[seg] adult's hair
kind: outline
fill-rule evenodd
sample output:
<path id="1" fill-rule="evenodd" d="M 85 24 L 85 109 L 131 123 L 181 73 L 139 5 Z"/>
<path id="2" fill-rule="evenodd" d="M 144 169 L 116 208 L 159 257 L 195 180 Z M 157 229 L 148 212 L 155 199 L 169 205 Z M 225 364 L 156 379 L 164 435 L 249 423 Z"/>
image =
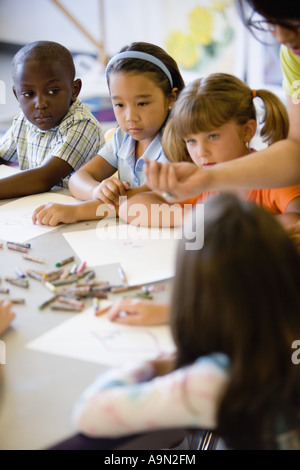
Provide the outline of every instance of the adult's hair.
<path id="1" fill-rule="evenodd" d="M 37 41 L 26 45 L 19 50 L 15 55 L 12 62 L 12 78 L 15 83 L 16 72 L 17 66 L 31 60 L 43 63 L 51 61 L 58 62 L 65 68 L 66 72 L 69 76 L 71 81 L 73 81 L 75 77 L 75 68 L 72 55 L 69 50 L 62 45 L 58 43 L 50 41 Z"/>
<path id="2" fill-rule="evenodd" d="M 116 61 L 109 70 L 109 76 L 114 72 L 120 71 L 127 72 L 133 72 L 151 74 L 151 77 L 163 91 L 166 96 L 170 94 L 172 90 L 169 79 L 163 71 L 156 65 L 143 59 L 129 58 L 123 58 Z M 133 42 L 133 43 L 122 48 L 119 52 L 132 51 L 140 51 L 152 55 L 161 61 L 168 69 L 173 79 L 173 87 L 178 89 L 180 92 L 184 87 L 184 82 L 176 62 L 165 50 L 158 46 L 150 43 L 142 42 Z"/>
<path id="3" fill-rule="evenodd" d="M 219 404 L 217 418 L 217 431 L 232 449 L 257 449 L 267 447 L 266 435 L 273 444 L 279 423 L 296 421 L 299 428 L 300 390 L 300 379 L 299 368 L 292 363 L 292 342 L 300 339 L 300 258 L 296 248 L 285 231 L 273 216 L 254 204 L 241 200 L 230 194 L 223 194 L 209 199 L 205 205 L 204 232 L 204 247 L 198 250 L 185 250 L 186 242 L 191 243 L 191 234 L 187 233 L 180 243 L 171 306 L 171 326 L 178 352 L 177 367 L 193 363 L 198 357 L 217 352 L 227 354 L 231 363 L 228 384 Z M 204 221 L 193 212 L 195 227 L 202 231 Z"/>
<path id="4" fill-rule="evenodd" d="M 244 21 L 246 23 L 249 16 L 248 12 L 250 6 L 250 12 L 255 11 L 263 16 L 267 19 L 273 20 L 277 20 L 279 25 L 280 25 L 282 21 L 300 19 L 299 6 L 294 0 L 289 0 L 285 1 L 279 0 L 236 0 L 236 3 Z"/>
<path id="5" fill-rule="evenodd" d="M 181 140 L 192 134 L 196 134 L 200 132 L 209 132 L 231 121 L 241 125 L 245 124 L 248 120 L 257 118 L 254 97 L 262 100 L 264 107 L 264 115 L 260 121 L 260 135 L 263 141 L 269 144 L 285 138 L 288 134 L 289 124 L 286 108 L 277 96 L 268 90 L 260 89 L 253 91 L 246 83 L 231 74 L 215 73 L 202 78 L 196 79 L 183 89 L 173 106 L 169 122 L 165 129 L 162 142 L 165 155 L 170 161 L 181 161 L 187 159 L 183 152 L 184 146 Z"/>

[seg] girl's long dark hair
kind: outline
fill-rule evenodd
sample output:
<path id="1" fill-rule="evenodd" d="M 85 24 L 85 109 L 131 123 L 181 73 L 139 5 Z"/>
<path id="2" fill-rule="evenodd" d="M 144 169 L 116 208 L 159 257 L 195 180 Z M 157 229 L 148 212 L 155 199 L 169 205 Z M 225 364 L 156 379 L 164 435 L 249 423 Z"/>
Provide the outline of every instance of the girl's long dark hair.
<path id="1" fill-rule="evenodd" d="M 300 369 L 292 361 L 292 342 L 300 338 L 300 257 L 295 247 L 274 217 L 252 203 L 240 200 L 229 194 L 212 197 L 205 205 L 204 234 L 204 247 L 199 250 L 186 250 L 186 242 L 191 239 L 189 233 L 180 243 L 171 309 L 171 327 L 178 350 L 178 367 L 193 363 L 198 357 L 216 352 L 224 353 L 230 358 L 231 366 L 228 386 L 219 403 L 217 431 L 232 449 L 258 449 L 266 447 L 266 435 L 270 436 L 270 442 L 274 442 L 277 425 L 280 419 L 287 420 L 292 416 L 300 424 L 299 416 L 292 413 L 300 408 Z M 204 222 L 195 217 L 196 230 L 202 230 Z"/>

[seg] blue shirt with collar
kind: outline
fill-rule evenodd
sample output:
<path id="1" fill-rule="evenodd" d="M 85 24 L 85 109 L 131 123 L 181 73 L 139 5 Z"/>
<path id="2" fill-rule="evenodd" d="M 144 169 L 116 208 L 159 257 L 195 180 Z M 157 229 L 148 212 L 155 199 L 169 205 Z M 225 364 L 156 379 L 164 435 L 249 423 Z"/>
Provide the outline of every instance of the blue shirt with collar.
<path id="1" fill-rule="evenodd" d="M 163 152 L 161 142 L 161 134 L 159 134 L 155 137 L 142 156 L 141 156 L 136 163 L 135 155 L 136 140 L 126 133 L 121 128 L 117 128 L 111 139 L 104 145 L 99 153 L 106 161 L 118 170 L 118 176 L 121 181 L 126 181 L 130 184 L 130 188 L 144 185 L 146 180 L 144 171 L 145 157 L 149 160 L 156 160 L 162 162 L 166 162 L 168 161 Z"/>

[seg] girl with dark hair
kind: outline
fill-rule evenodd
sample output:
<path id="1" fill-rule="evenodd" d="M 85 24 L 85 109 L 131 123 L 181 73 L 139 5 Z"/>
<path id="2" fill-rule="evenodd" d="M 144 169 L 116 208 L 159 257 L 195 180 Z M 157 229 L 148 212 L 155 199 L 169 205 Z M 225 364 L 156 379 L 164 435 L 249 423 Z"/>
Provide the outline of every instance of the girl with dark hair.
<path id="1" fill-rule="evenodd" d="M 126 195 L 130 198 L 132 194 L 148 189 L 145 179 L 145 160 L 167 161 L 163 153 L 161 142 L 162 131 L 166 123 L 171 108 L 184 84 L 176 62 L 160 47 L 149 43 L 137 42 L 124 48 L 111 59 L 106 67 L 106 76 L 113 107 L 118 126 L 112 137 L 95 157 L 79 171 L 70 178 L 69 189 L 76 198 L 87 202 L 72 206 L 53 204 L 42 205 L 35 210 L 32 220 L 41 224 L 54 226 L 60 223 L 73 223 L 81 220 L 100 219 L 104 214 L 99 206 L 106 204 L 115 207 L 114 216 L 118 211 L 119 197 Z M 118 177 L 114 176 L 118 170 Z M 97 212 L 98 207 L 101 215 Z"/>
<path id="2" fill-rule="evenodd" d="M 292 242 L 274 217 L 252 203 L 240 200 L 229 193 L 210 198 L 206 203 L 204 225 L 204 244 L 202 249 L 186 249 L 192 235 L 186 232 L 179 245 L 176 274 L 171 305 L 171 327 L 177 350 L 175 358 L 167 357 L 141 364 L 124 366 L 101 374 L 83 394 L 75 408 L 73 418 L 78 431 L 89 437 L 118 437 L 142 432 L 182 427 L 192 429 L 202 428 L 215 430 L 231 449 L 300 449 L 300 373 L 292 359 L 294 341 L 300 339 L 300 258 Z M 196 213 L 195 226 L 202 230 L 203 219 Z"/>

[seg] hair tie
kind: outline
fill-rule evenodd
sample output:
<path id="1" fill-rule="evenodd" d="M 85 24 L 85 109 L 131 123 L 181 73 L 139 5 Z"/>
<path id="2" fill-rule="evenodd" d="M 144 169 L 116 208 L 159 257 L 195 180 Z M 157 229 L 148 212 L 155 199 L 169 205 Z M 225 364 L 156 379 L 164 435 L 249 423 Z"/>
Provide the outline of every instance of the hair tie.
<path id="1" fill-rule="evenodd" d="M 107 65 L 106 70 L 106 78 L 108 82 L 108 76 L 113 64 L 117 61 L 122 59 L 131 58 L 140 59 L 151 63 L 155 65 L 161 69 L 167 77 L 170 83 L 172 90 L 173 88 L 173 81 L 172 76 L 170 72 L 166 66 L 161 60 L 154 56 L 150 54 L 139 51 L 125 51 L 115 55 L 115 56 L 111 58 Z"/>
<path id="2" fill-rule="evenodd" d="M 252 92 L 252 98 L 254 99 L 257 95 L 257 93 L 255 89 L 253 89 Z"/>

